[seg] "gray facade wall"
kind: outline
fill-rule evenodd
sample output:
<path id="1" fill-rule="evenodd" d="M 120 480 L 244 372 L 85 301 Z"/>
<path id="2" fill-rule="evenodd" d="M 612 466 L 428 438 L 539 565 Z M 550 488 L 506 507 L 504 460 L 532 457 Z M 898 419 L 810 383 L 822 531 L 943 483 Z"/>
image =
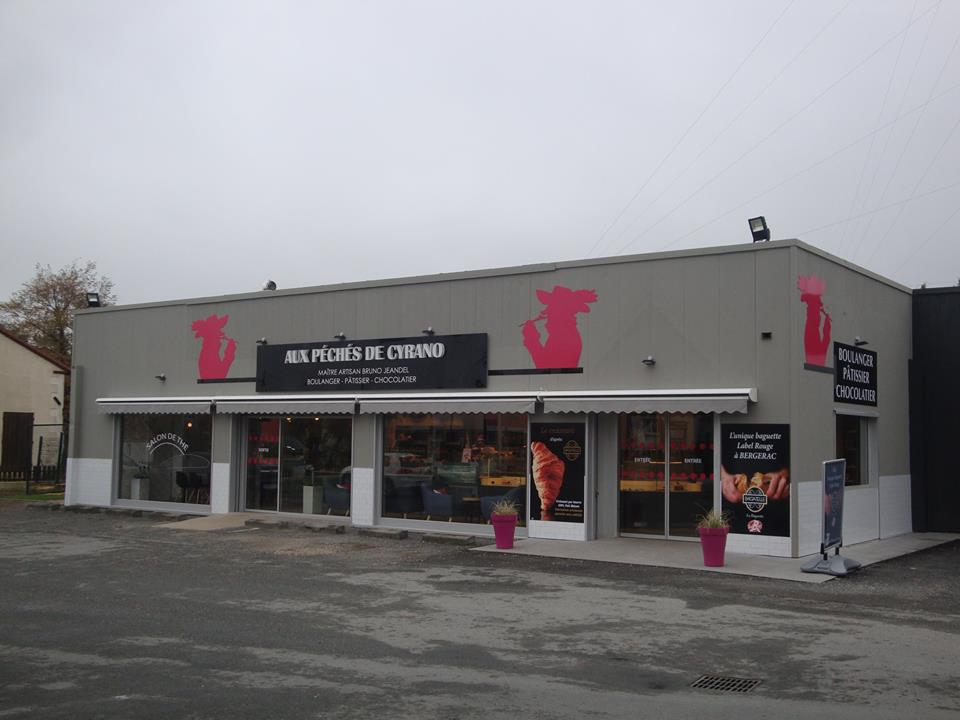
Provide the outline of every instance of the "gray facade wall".
<path id="1" fill-rule="evenodd" d="M 230 316 L 224 332 L 239 344 L 229 378 L 255 377 L 256 340 L 264 336 L 271 343 L 317 342 L 332 338 L 339 331 L 355 339 L 418 336 L 429 324 L 438 334 L 487 333 L 490 369 L 534 368 L 522 341 L 521 324 L 542 311 L 535 291 L 556 286 L 595 290 L 599 299 L 577 321 L 583 341 L 582 374 L 490 376 L 488 391 L 731 388 L 757 388 L 758 402 L 731 421 L 790 423 L 794 480 L 815 482 L 821 461 L 834 455 L 832 376 L 803 370 L 803 310 L 796 276 L 817 274 L 828 284 L 823 303 L 833 317 L 833 338 L 851 344 L 855 334 L 870 339 L 869 349 L 879 352 L 879 475 L 908 474 L 907 363 L 910 351 L 910 294 L 906 290 L 793 240 L 771 243 L 325 287 L 92 310 L 77 314 L 75 342 L 77 433 L 69 448 L 74 459 L 110 459 L 113 454 L 112 418 L 97 412 L 94 401 L 98 397 L 162 397 L 253 395 L 255 383 L 197 384 L 200 343 L 191 332 L 191 323 L 213 314 Z M 616 492 L 616 420 L 611 416 L 598 420 L 598 536 L 616 533 Z M 374 418 L 358 417 L 354 426 L 355 467 L 376 467 Z M 215 462 L 229 462 L 231 436 L 219 416 L 215 425 Z M 794 500 L 793 527 L 801 527 L 799 504 Z M 640 361 L 651 354 L 657 360 L 653 368 Z M 796 531 L 791 554 L 800 547 Z"/>

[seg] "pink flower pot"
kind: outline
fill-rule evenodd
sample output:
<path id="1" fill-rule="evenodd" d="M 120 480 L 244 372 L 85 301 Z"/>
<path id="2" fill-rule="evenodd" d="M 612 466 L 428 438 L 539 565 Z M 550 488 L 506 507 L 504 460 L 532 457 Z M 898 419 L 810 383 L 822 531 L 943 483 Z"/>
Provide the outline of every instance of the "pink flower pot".
<path id="1" fill-rule="evenodd" d="M 724 560 L 726 540 L 729 531 L 728 528 L 699 528 L 698 531 L 700 537 L 705 567 L 720 567 L 724 566 Z"/>
<path id="2" fill-rule="evenodd" d="M 490 519 L 494 529 L 495 539 L 495 544 L 497 549 L 512 549 L 514 545 L 515 530 L 517 521 L 517 514 L 503 515 L 491 514 Z"/>

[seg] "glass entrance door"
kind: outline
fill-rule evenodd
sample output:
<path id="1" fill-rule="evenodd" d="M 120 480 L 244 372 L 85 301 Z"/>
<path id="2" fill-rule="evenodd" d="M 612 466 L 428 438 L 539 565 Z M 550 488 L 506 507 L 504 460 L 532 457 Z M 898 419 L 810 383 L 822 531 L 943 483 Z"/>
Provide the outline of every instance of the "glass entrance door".
<path id="1" fill-rule="evenodd" d="M 619 433 L 620 465 L 619 489 L 620 501 L 620 533 L 664 535 L 666 531 L 664 491 L 667 471 L 667 455 L 666 438 L 667 416 L 663 414 L 620 415 Z"/>
<path id="2" fill-rule="evenodd" d="M 350 511 L 351 483 L 351 419 L 347 417 L 262 417 L 247 419 L 246 504 L 247 509 L 295 513 L 348 515 Z"/>
<path id="3" fill-rule="evenodd" d="M 662 537 L 696 537 L 696 520 L 713 506 L 713 419 L 711 415 L 695 414 L 650 414 L 621 414 L 619 426 L 619 510 L 621 534 L 652 535 Z"/>
<path id="4" fill-rule="evenodd" d="M 697 537 L 696 524 L 700 517 L 713 507 L 713 415 L 688 413 L 684 414 L 673 414 L 669 415 L 670 454 L 669 473 L 670 477 L 667 503 L 669 520 L 668 537 Z"/>

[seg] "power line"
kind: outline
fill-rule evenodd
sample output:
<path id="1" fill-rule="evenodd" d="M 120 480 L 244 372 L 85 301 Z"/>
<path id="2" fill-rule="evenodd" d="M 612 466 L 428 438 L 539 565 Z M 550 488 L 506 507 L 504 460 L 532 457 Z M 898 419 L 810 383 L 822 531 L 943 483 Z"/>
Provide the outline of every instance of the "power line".
<path id="1" fill-rule="evenodd" d="M 746 157 L 751 154 L 793 120 L 808 109 L 831 90 L 858 70 L 904 33 L 914 24 L 919 21 L 932 10 L 934 6 L 925 11 L 901 30 L 889 38 L 838 79 L 831 84 L 765 136 L 752 147 L 704 183 L 696 190 L 679 203 L 652 225 L 647 227 L 641 234 L 621 247 L 617 252 L 621 252 L 631 245 L 641 240 L 644 236 L 697 195 L 704 189 L 739 163 Z"/>
<path id="2" fill-rule="evenodd" d="M 911 192 L 911 196 L 915 193 L 938 159 L 960 123 L 960 115 L 952 127 L 937 150 L 933 155 L 927 166 L 916 182 Z M 885 241 L 899 220 L 906 205 L 900 207 L 896 216 L 890 224 L 878 243 L 874 244 L 872 252 L 863 262 L 869 262 L 875 255 L 877 250 Z M 931 97 L 939 83 L 944 71 L 960 40 L 960 32 L 957 37 L 940 70 L 930 92 Z M 910 137 L 911 140 L 925 112 L 925 107 L 918 117 Z M 898 160 L 897 167 L 911 141 L 909 140 Z"/>
<path id="3" fill-rule="evenodd" d="M 760 198 L 776 190 L 809 171 L 824 164 L 869 138 L 874 137 L 883 130 L 890 127 L 959 88 L 959 82 L 933 97 L 889 121 L 878 126 L 869 132 L 857 138 L 846 145 L 833 151 L 828 155 L 773 185 L 736 206 L 718 215 L 689 232 L 676 238 L 665 245 L 665 249 L 695 234 L 713 223 L 754 202 Z M 847 222 L 855 217 L 851 214 L 846 220 Z"/>
<path id="4" fill-rule="evenodd" d="M 878 123 L 882 119 L 893 82 L 907 38 L 907 33 L 903 34 L 897 56 L 892 69 L 888 83 L 877 119 Z M 852 199 L 848 214 L 852 215 L 859 195 L 866 169 L 873 152 L 873 148 L 876 138 L 875 134 L 863 162 L 863 163 L 855 192 Z M 837 248 L 843 248 L 850 225 L 846 225 Z M 908 19 L 912 19 L 920 0 L 915 0 Z M 864 205 L 869 194 L 864 199 Z"/>
<path id="5" fill-rule="evenodd" d="M 825 24 L 814 35 L 777 73 L 740 111 L 714 138 L 705 145 L 691 162 L 662 189 L 660 193 L 643 208 L 637 217 L 618 234 L 616 240 L 618 240 L 629 231 L 630 227 L 638 220 L 668 192 L 706 152 L 711 149 L 724 134 L 742 117 L 746 114 L 749 110 L 766 92 L 806 51 L 839 17 L 853 1 L 849 1 Z"/>
<path id="6" fill-rule="evenodd" d="M 914 199 L 916 191 L 939 157 L 944 148 L 953 135 L 960 123 L 960 115 L 956 121 L 936 152 L 925 170 L 915 184 L 910 196 L 907 202 Z M 906 205 L 902 205 L 899 209 L 897 215 L 888 227 L 886 232 L 877 243 L 874 244 L 874 248 L 870 254 L 863 263 L 869 262 L 875 255 L 878 248 L 882 245 L 893 228 L 899 220 Z"/>
<path id="7" fill-rule="evenodd" d="M 587 255 L 591 256 L 601 242 L 637 199 L 652 179 L 669 159 L 700 120 L 713 105 L 725 89 L 735 77 L 794 3 L 797 0 L 790 0 L 781 12 L 729 77 L 717 91 L 713 97 L 694 120 L 687 128 L 675 144 L 646 179 L 638 190 L 594 243 Z"/>
<path id="8" fill-rule="evenodd" d="M 904 118 L 920 110 L 929 104 L 960 87 L 960 82 L 922 104 L 883 124 L 829 154 L 823 158 L 788 177 L 747 200 L 717 216 L 684 235 L 676 238 L 663 247 L 669 247 L 684 239 L 698 232 L 702 229 L 781 187 L 803 174 L 825 163 L 859 144 L 870 137 L 874 137 L 882 130 L 895 124 Z"/>
<path id="9" fill-rule="evenodd" d="M 950 215 L 923 241 L 919 245 L 915 246 L 912 252 L 901 260 L 897 265 L 901 266 L 905 264 L 919 253 L 921 249 L 941 231 L 960 211 L 960 205 L 959 204 Z"/>
<path id="10" fill-rule="evenodd" d="M 922 117 L 922 112 L 917 118 L 898 157 L 893 170 L 890 174 L 879 200 L 882 204 L 886 197 L 893 180 L 896 175 L 903 158 L 913 139 Z M 924 52 L 938 12 L 942 2 L 938 2 L 934 14 L 928 27 L 921 47 L 914 64 L 900 103 L 900 108 L 905 101 L 906 95 L 911 85 L 921 58 Z M 868 234 L 874 220 L 871 216 L 866 228 L 861 235 L 851 259 L 855 259 L 858 255 L 864 239 Z M 946 66 L 946 60 L 929 94 L 934 92 L 943 70 Z M 949 60 L 949 53 L 946 59 Z"/>
<path id="11" fill-rule="evenodd" d="M 817 227 L 803 232 L 799 234 L 801 237 L 810 234 L 829 228 L 850 220 L 870 215 L 910 202 L 915 199 L 926 197 L 955 187 L 960 186 L 960 180 L 951 184 L 939 187 L 921 194 L 879 207 L 867 212 L 848 218 Z"/>

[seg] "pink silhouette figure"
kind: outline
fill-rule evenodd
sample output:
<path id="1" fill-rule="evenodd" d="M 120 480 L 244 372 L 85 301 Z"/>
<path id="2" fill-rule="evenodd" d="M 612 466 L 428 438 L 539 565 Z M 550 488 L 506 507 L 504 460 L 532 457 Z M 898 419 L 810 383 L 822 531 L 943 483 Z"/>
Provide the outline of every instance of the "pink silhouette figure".
<path id="1" fill-rule="evenodd" d="M 588 304 L 598 301 L 595 290 L 574 290 L 556 285 L 551 292 L 539 289 L 535 292 L 540 302 L 546 306 L 535 319 L 526 321 L 523 325 L 523 342 L 537 368 L 578 368 L 582 349 L 582 339 L 577 326 L 577 313 L 590 313 Z M 545 318 L 546 341 L 541 343 L 541 334 L 535 323 Z"/>
<path id="2" fill-rule="evenodd" d="M 229 320 L 229 315 L 219 318 L 214 314 L 204 319 L 193 321 L 191 328 L 195 333 L 195 337 L 202 340 L 202 344 L 198 358 L 199 379 L 221 379 L 225 378 L 235 358 L 237 344 L 235 340 L 226 336 L 223 332 L 223 328 Z M 227 342 L 221 359 L 221 345 L 223 341 Z"/>
<path id="3" fill-rule="evenodd" d="M 807 305 L 804 336 L 805 361 L 810 364 L 824 366 L 831 339 L 831 317 L 824 309 L 822 298 L 826 286 L 823 280 L 815 276 L 798 276 L 797 288 L 801 291 L 801 301 Z M 821 329 L 821 314 L 823 321 Z"/>

